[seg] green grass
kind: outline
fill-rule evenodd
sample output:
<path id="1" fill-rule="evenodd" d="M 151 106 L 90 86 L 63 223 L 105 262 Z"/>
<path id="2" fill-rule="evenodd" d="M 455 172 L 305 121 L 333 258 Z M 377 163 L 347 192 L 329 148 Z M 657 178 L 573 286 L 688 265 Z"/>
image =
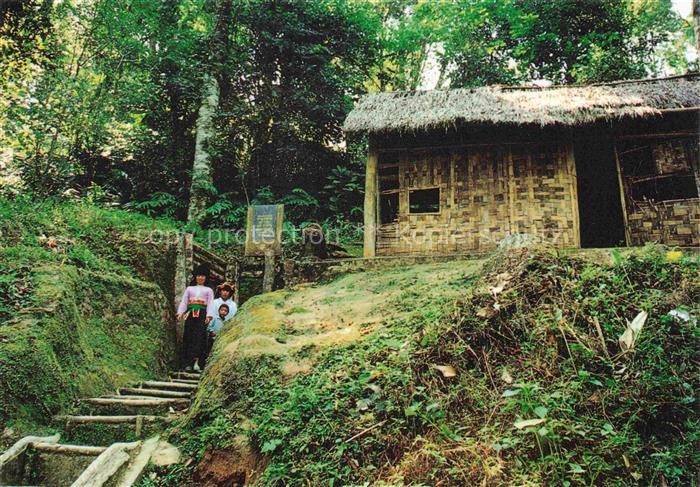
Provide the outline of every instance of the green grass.
<path id="1" fill-rule="evenodd" d="M 355 293 L 361 281 L 359 303 L 375 292 L 382 294 L 376 312 L 385 318 L 381 325 L 369 325 L 369 332 L 345 343 L 324 347 L 314 340 L 309 347 L 254 353 L 223 352 L 250 334 L 262 334 L 261 328 L 245 323 L 255 315 L 265 319 L 271 335 L 278 333 L 263 296 L 243 308 L 238 323 L 224 333 L 188 423 L 176 435 L 185 450 L 200 460 L 208 449 L 235 448 L 233 438 L 242 434 L 266 466 L 256 480 L 259 485 L 359 485 L 384 482 L 393 485 L 629 485 L 643 484 L 685 486 L 698 482 L 700 423 L 697 406 L 699 330 L 700 270 L 697 259 L 685 256 L 680 262 L 667 262 L 662 249 L 649 248 L 615 256 L 610 262 L 561 255 L 549 250 L 500 254 L 489 261 L 478 275 L 461 263 L 418 266 L 407 269 L 347 276 L 319 288 L 288 295 L 292 307 L 314 299 L 317 314 L 333 316 L 322 304 L 324 294 Z M 640 310 L 650 314 L 633 351 L 622 354 L 617 339 Z M 285 363 L 311 359 L 311 369 L 291 376 L 285 374 Z M 687 309 L 694 318 L 687 322 L 668 316 L 671 309 Z M 457 375 L 445 376 L 436 366 L 453 368 Z M 491 288 L 504 282 L 496 302 Z M 342 298 L 326 307 L 337 307 Z"/>
<path id="2" fill-rule="evenodd" d="M 157 222 L 140 215 L 97 207 L 83 202 L 34 201 L 21 200 L 0 200 L 0 402 L 0 430 L 10 426 L 16 433 L 45 431 L 53 415 L 68 409 L 76 398 L 105 392 L 118 386 L 163 372 L 173 358 L 174 338 L 169 318 L 172 306 L 172 269 L 167 268 L 174 249 L 171 243 L 174 228 L 166 222 Z"/>
<path id="3" fill-rule="evenodd" d="M 311 311 L 310 310 L 301 306 L 295 306 L 285 311 L 285 315 L 298 314 L 308 313 Z"/>

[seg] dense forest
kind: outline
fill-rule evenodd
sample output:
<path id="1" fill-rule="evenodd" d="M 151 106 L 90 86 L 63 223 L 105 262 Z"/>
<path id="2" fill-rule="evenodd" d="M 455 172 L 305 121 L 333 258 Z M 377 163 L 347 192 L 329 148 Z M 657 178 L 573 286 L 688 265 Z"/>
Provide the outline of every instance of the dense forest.
<path id="1" fill-rule="evenodd" d="M 4 195 L 79 196 L 185 222 L 194 227 L 241 228 L 247 202 L 284 202 L 288 218 L 295 223 L 314 220 L 342 227 L 361 219 L 365 140 L 345 140 L 340 126 L 356 99 L 365 92 L 543 82 L 559 84 L 586 83 L 677 74 L 697 69 L 691 20 L 681 18 L 669 0 L 61 0 L 0 1 L 0 191 Z"/>
<path id="2" fill-rule="evenodd" d="M 0 453 L 0 485 L 135 485 L 142 487 L 249 485 L 426 485 L 697 486 L 700 473 L 698 394 L 700 387 L 700 261 L 698 257 L 698 75 L 596 88 L 538 90 L 543 87 L 682 75 L 699 70 L 700 0 L 0 0 Z M 584 143 L 549 144 L 533 131 L 525 151 L 498 139 L 529 106 L 548 106 L 542 99 L 481 110 L 501 117 L 483 150 L 440 150 L 451 170 L 439 169 L 423 146 L 428 176 L 441 172 L 476 204 L 469 208 L 438 186 L 414 185 L 383 191 L 413 219 L 434 219 L 414 231 L 416 246 L 382 254 L 375 222 L 383 220 L 379 181 L 403 181 L 418 165 L 402 152 L 399 164 L 377 156 L 389 152 L 345 122 L 369 103 L 365 93 L 414 91 L 380 95 L 392 107 L 409 98 L 443 97 L 448 108 L 458 105 L 449 95 L 415 90 L 462 88 L 466 106 L 485 91 L 544 93 L 579 102 L 576 92 L 603 92 L 605 100 L 624 101 L 619 121 L 607 102 L 576 107 L 579 112 L 611 115 L 561 129 L 552 116 L 553 136 L 575 134 Z M 249 204 L 284 204 L 285 227 L 318 236 L 316 223 L 342 245 L 297 245 L 286 233 L 282 258 L 245 258 L 227 237 L 242 235 Z M 421 237 L 439 227 L 474 239 L 475 247 L 441 246 Z M 438 127 L 456 138 L 471 128 L 459 114 Z M 626 214 L 631 186 L 654 215 Z M 639 113 L 664 116 L 632 121 L 617 154 L 617 124 Z M 587 227 L 607 237 L 604 243 L 580 237 Z M 466 218 L 450 228 L 448 208 L 457 208 Z M 579 219 L 578 193 L 596 204 L 581 204 L 588 226 Z M 515 85 L 523 89 L 471 89 L 490 85 Z M 600 217 L 620 210 L 617 220 Z"/>

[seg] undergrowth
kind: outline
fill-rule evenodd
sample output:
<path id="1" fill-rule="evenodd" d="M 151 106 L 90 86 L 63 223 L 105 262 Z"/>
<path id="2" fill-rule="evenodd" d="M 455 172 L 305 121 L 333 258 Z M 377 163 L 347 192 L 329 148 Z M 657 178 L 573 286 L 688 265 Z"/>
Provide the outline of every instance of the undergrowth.
<path id="1" fill-rule="evenodd" d="M 700 421 L 697 407 L 700 337 L 697 320 L 700 297 L 699 264 L 695 258 L 667 259 L 662 249 L 649 248 L 626 257 L 615 254 L 612 263 L 598 263 L 578 257 L 564 257 L 550 250 L 516 251 L 491 258 L 477 282 L 449 283 L 463 289 L 460 300 L 441 300 L 439 295 L 403 293 L 403 304 L 416 310 L 407 318 L 395 320 L 357 342 L 323 352 L 310 372 L 285 379 L 275 356 L 243 358 L 220 373 L 218 390 L 202 390 L 203 411 L 180 430 L 178 439 L 188 454 L 200 460 L 207 451 L 233 448 L 233 437 L 244 434 L 255 453 L 266 460 L 255 480 L 261 485 L 364 485 L 384 482 L 391 485 L 691 485 L 698 480 Z M 633 348 L 623 353 L 617 338 L 642 310 L 649 316 Z"/>
<path id="2" fill-rule="evenodd" d="M 35 434 L 47 430 L 52 416 L 67 409 L 75 398 L 101 393 L 125 383 L 159 374 L 168 367 L 174 353 L 172 330 L 167 320 L 172 308 L 172 282 L 173 228 L 168 222 L 158 222 L 141 215 L 99 207 L 84 201 L 36 200 L 22 197 L 12 200 L 0 199 L 0 381 L 0 443 L 11 442 L 24 432 Z"/>

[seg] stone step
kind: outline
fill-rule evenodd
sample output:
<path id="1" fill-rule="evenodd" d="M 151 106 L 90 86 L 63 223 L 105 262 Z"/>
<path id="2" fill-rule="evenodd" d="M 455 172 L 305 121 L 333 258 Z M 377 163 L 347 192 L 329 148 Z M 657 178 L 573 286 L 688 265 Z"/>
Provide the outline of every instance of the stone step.
<path id="1" fill-rule="evenodd" d="M 197 384 L 192 384 L 177 382 L 155 381 L 146 381 L 140 384 L 142 388 L 147 388 L 172 390 L 185 391 L 192 391 L 197 388 Z"/>
<path id="2" fill-rule="evenodd" d="M 185 392 L 175 391 L 160 389 L 148 389 L 125 387 L 127 388 L 119 388 L 119 395 L 146 396 L 152 396 L 168 398 L 189 398 L 191 394 L 190 392 Z"/>

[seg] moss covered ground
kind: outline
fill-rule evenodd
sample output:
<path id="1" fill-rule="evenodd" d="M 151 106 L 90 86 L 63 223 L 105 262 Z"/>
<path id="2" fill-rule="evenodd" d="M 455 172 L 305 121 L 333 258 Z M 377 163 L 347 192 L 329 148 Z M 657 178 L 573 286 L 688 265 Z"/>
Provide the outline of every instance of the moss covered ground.
<path id="1" fill-rule="evenodd" d="M 51 416 L 69 409 L 76 398 L 99 394 L 141 378 L 152 377 L 165 371 L 175 357 L 172 323 L 172 267 L 174 226 L 122 211 L 101 208 L 84 202 L 36 202 L 21 200 L 0 200 L 0 393 L 0 430 L 6 443 L 24 432 L 37 433 L 49 429 Z"/>
<path id="2" fill-rule="evenodd" d="M 696 257 L 666 253 L 666 249 L 651 247 L 630 252 L 563 255 L 548 249 L 503 252 L 483 262 L 467 261 L 352 274 L 328 283 L 258 296 L 247 302 L 219 339 L 188 421 L 173 432 L 173 437 L 195 461 L 147 480 L 148 485 L 226 485 L 242 481 L 264 485 L 688 485 L 698 482 L 700 423 L 698 412 L 700 268 Z M 649 315 L 631 350 L 622 349 L 618 339 L 642 310 Z"/>

